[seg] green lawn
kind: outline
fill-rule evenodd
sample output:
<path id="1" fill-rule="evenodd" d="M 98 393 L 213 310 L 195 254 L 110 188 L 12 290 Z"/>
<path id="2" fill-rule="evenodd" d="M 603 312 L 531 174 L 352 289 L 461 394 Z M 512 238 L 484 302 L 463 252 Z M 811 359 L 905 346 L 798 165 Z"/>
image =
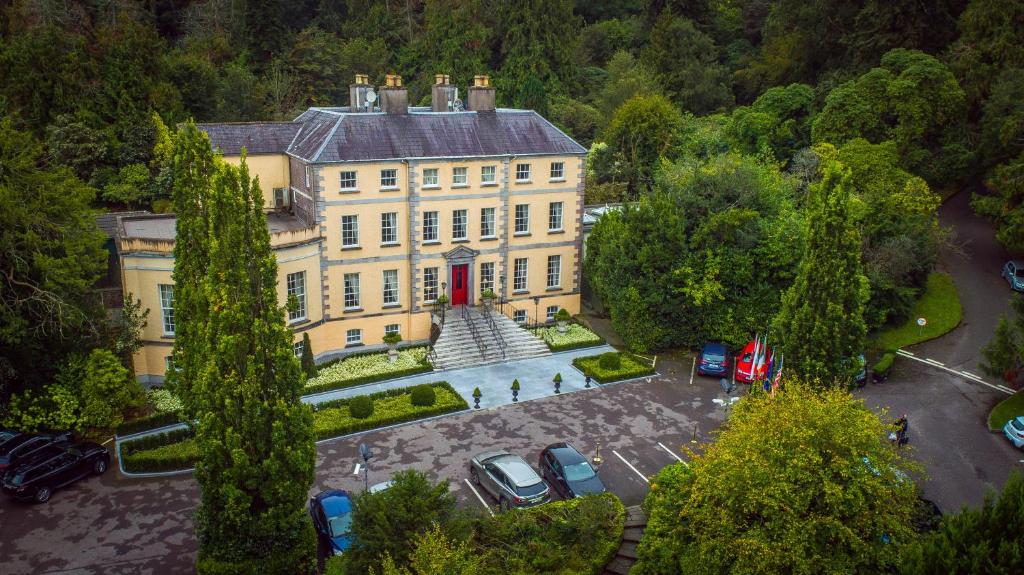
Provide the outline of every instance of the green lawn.
<path id="1" fill-rule="evenodd" d="M 621 367 L 615 370 L 607 369 L 600 367 L 600 355 L 574 358 L 572 363 L 586 375 L 590 375 L 598 383 L 608 383 L 650 375 L 656 373 L 650 364 L 627 353 L 620 353 Z"/>
<path id="2" fill-rule="evenodd" d="M 875 347 L 882 350 L 895 350 L 940 337 L 955 328 L 961 321 L 962 311 L 957 291 L 952 279 L 948 274 L 936 272 L 929 275 L 925 292 L 915 305 L 909 319 L 903 325 L 887 329 L 879 333 L 875 341 Z M 928 321 L 924 328 L 917 325 L 917 319 L 922 317 Z"/>
<path id="3" fill-rule="evenodd" d="M 1008 421 L 1014 417 L 1024 415 L 1024 391 L 1015 394 L 999 403 L 995 407 L 990 413 L 988 420 L 989 428 L 994 431 L 998 431 L 1002 429 Z"/>

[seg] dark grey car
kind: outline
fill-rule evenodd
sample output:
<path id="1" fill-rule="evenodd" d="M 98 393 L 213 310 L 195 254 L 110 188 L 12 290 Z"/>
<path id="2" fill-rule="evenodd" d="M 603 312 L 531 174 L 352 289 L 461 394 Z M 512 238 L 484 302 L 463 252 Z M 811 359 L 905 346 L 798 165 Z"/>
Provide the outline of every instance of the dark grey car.
<path id="1" fill-rule="evenodd" d="M 504 451 L 491 451 L 480 454 L 471 460 L 470 474 L 473 482 L 480 486 L 498 500 L 499 505 L 504 511 L 512 508 L 529 507 L 550 501 L 550 489 L 533 468 L 522 458 Z"/>
<path id="2" fill-rule="evenodd" d="M 1020 260 L 1012 260 L 1005 263 L 1002 270 L 1002 277 L 1006 279 L 1012 289 L 1016 291 L 1024 291 L 1024 263 Z"/>

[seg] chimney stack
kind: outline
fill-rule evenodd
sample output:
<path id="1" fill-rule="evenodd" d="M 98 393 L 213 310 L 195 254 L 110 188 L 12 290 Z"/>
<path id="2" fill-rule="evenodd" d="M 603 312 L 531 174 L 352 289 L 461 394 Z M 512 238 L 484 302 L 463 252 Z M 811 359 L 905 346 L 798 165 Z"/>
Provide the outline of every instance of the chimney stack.
<path id="1" fill-rule="evenodd" d="M 350 112 L 373 112 L 373 102 L 367 101 L 367 94 L 372 91 L 372 87 L 366 74 L 360 74 L 356 73 L 354 84 L 350 84 Z"/>
<path id="2" fill-rule="evenodd" d="M 495 111 L 496 94 L 495 89 L 489 85 L 489 76 L 485 75 L 474 75 L 473 85 L 468 88 L 468 108 L 473 111 L 483 112 L 484 111 Z"/>
<path id="3" fill-rule="evenodd" d="M 435 82 L 432 88 L 432 112 L 462 111 L 455 109 L 455 103 L 458 98 L 458 88 L 449 83 L 449 75 L 445 74 L 435 74 Z"/>
<path id="4" fill-rule="evenodd" d="M 406 88 L 402 84 L 402 79 L 400 75 L 388 74 L 385 78 L 385 85 L 381 86 L 379 90 L 380 107 L 381 111 L 390 114 L 408 114 L 408 93 Z"/>

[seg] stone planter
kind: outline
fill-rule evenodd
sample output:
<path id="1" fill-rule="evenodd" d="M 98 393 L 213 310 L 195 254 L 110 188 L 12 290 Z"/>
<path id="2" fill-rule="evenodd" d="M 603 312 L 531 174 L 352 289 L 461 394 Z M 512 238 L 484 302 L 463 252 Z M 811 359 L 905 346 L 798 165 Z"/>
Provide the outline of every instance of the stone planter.
<path id="1" fill-rule="evenodd" d="M 494 298 L 481 298 L 481 300 L 485 308 L 489 311 L 493 310 L 494 304 Z"/>
<path id="2" fill-rule="evenodd" d="M 398 354 L 397 346 L 393 345 L 389 345 L 387 350 L 388 356 L 388 362 L 393 363 L 397 361 L 399 353 Z"/>
<path id="3" fill-rule="evenodd" d="M 559 320 L 558 322 L 557 320 L 557 329 L 559 333 L 566 333 L 567 329 L 568 322 Z"/>

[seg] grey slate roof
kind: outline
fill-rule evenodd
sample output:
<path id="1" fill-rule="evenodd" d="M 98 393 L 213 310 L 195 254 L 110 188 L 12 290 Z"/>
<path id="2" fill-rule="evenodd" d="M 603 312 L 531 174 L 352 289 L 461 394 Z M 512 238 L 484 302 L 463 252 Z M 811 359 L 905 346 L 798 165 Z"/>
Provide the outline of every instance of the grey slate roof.
<path id="1" fill-rule="evenodd" d="M 109 238 L 117 237 L 118 218 L 124 216 L 132 216 L 148 214 L 150 212 L 144 211 L 124 211 L 120 212 L 113 212 L 98 214 L 94 217 L 99 229 Z"/>
<path id="2" fill-rule="evenodd" d="M 198 128 L 206 132 L 209 136 L 214 149 L 218 149 L 225 155 L 240 155 L 242 147 L 246 148 L 248 154 L 281 154 L 285 152 L 295 135 L 303 125 L 296 122 L 254 122 L 252 123 L 219 123 L 197 124 Z"/>
<path id="3" fill-rule="evenodd" d="M 528 110 L 499 109 L 492 112 L 430 112 L 422 108 L 410 108 L 410 114 L 348 113 L 348 108 L 311 108 L 290 123 L 260 124 L 205 124 L 198 126 L 209 134 L 215 147 L 219 146 L 225 154 L 237 154 L 242 145 L 247 145 L 250 153 L 287 153 L 312 163 L 327 162 L 381 160 L 412 158 L 496 156 L 502 155 L 585 154 L 586 150 L 535 112 Z M 273 144 L 255 142 L 260 137 L 276 138 Z M 254 152 L 258 143 L 265 152 Z M 289 133 L 288 143 L 280 145 Z"/>

